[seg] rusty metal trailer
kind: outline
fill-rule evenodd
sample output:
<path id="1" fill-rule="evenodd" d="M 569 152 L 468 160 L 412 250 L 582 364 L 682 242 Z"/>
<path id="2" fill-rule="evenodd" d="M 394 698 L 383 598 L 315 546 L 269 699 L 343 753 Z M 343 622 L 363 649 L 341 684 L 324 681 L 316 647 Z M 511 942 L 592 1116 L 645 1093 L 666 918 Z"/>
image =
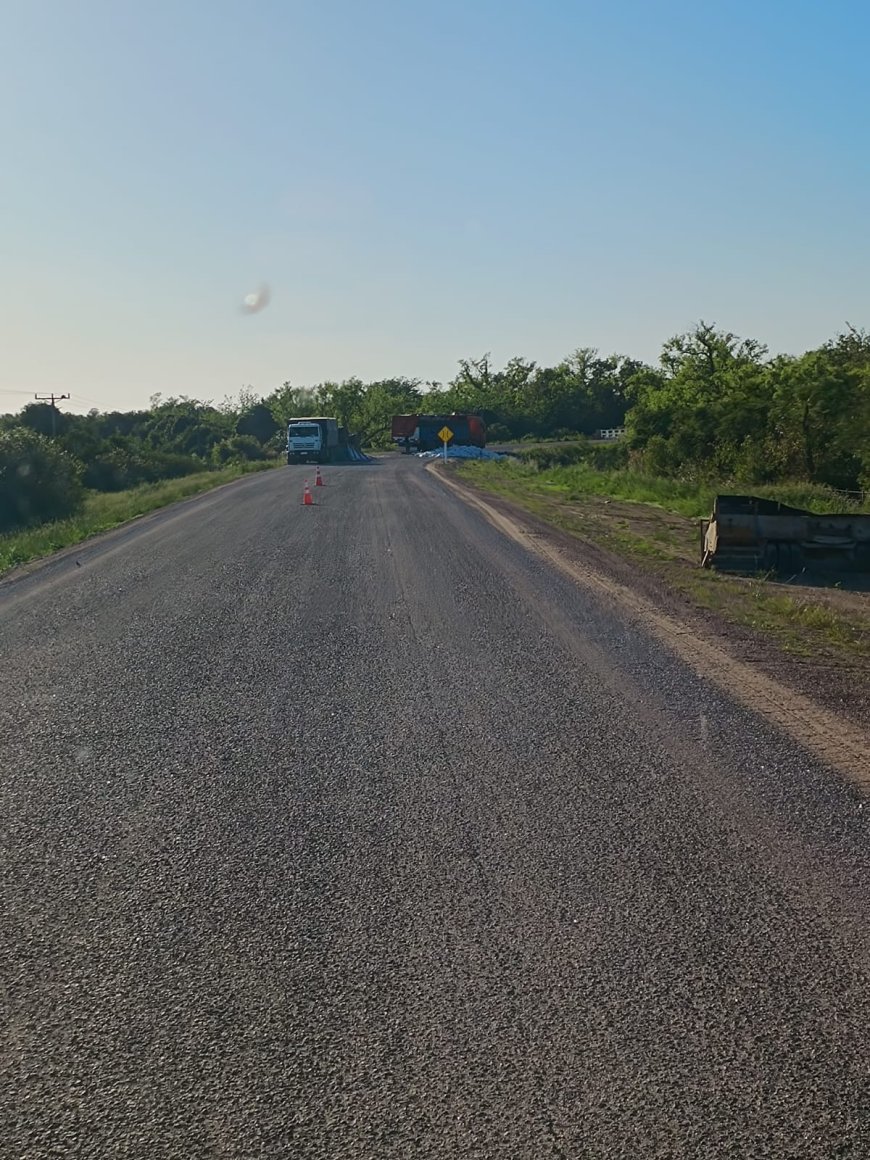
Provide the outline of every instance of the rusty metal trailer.
<path id="1" fill-rule="evenodd" d="M 809 512 L 773 501 L 745 495 L 717 495 L 711 519 L 702 522 L 702 566 L 725 570 L 747 572 L 773 571 L 795 573 L 803 571 L 836 572 L 870 572 L 870 515 L 857 513 L 827 515 Z"/>

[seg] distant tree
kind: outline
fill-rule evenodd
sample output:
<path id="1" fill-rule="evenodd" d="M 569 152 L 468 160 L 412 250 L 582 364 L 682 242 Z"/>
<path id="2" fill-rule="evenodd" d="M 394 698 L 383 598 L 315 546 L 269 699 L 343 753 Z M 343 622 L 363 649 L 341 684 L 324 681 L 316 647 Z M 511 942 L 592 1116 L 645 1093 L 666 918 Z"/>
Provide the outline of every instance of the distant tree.
<path id="1" fill-rule="evenodd" d="M 278 425 L 269 407 L 264 403 L 256 403 L 243 412 L 238 419 L 235 426 L 236 434 L 242 436 L 251 436 L 261 444 L 268 442 L 275 434 L 278 429 Z"/>
<path id="2" fill-rule="evenodd" d="M 18 418 L 18 423 L 22 426 L 45 436 L 60 435 L 67 429 L 69 422 L 69 417 L 50 403 L 36 402 L 24 406 Z"/>
<path id="3" fill-rule="evenodd" d="M 845 489 L 857 489 L 870 479 L 870 335 L 851 329 L 836 339 L 797 358 L 781 358 L 774 361 L 771 370 L 773 393 L 771 420 L 775 436 L 776 465 L 780 472 Z"/>
<path id="4" fill-rule="evenodd" d="M 589 435 L 601 428 L 620 426 L 624 423 L 627 406 L 626 383 L 641 364 L 617 355 L 601 358 L 593 348 L 580 348 L 556 367 L 539 369 L 527 387 L 525 407 L 525 425 L 541 435 L 552 435 L 561 430 Z"/>
<path id="5" fill-rule="evenodd" d="M 353 430 L 361 436 L 363 444 L 370 446 L 389 446 L 391 419 L 394 414 L 414 413 L 420 410 L 422 396 L 417 381 L 398 378 L 378 381 L 367 384 L 360 398 L 356 411 L 352 414 L 351 423 Z"/>
<path id="6" fill-rule="evenodd" d="M 536 373 L 536 364 L 518 356 L 510 359 L 500 371 L 492 367 L 490 353 L 477 358 L 459 359 L 459 372 L 444 390 L 429 390 L 425 397 L 425 410 L 436 412 L 465 411 L 480 414 L 488 424 L 499 423 L 517 437 L 528 429 L 528 393 Z"/>
<path id="7" fill-rule="evenodd" d="M 269 395 L 263 400 L 279 427 L 285 427 L 291 418 L 318 414 L 319 403 L 315 389 L 308 387 L 295 387 L 288 381 Z"/>
<path id="8" fill-rule="evenodd" d="M 250 386 L 243 386 L 239 391 L 237 396 L 226 396 L 222 403 L 218 404 L 216 409 L 222 413 L 235 416 L 241 415 L 261 402 L 260 395 Z"/>
<path id="9" fill-rule="evenodd" d="M 339 425 L 355 432 L 359 427 L 361 406 L 367 389 L 359 378 L 352 377 L 339 383 L 333 382 L 322 383 L 315 390 L 314 402 L 315 408 L 313 413 L 329 417 L 335 417 Z"/>
<path id="10" fill-rule="evenodd" d="M 627 380 L 626 390 L 634 402 L 627 416 L 630 444 L 637 449 L 648 448 L 648 457 L 655 470 L 704 476 L 729 477 L 745 464 L 744 443 L 765 439 L 772 392 L 765 346 L 753 339 L 743 339 L 701 321 L 692 331 L 671 339 L 664 345 L 658 369 L 642 368 Z"/>

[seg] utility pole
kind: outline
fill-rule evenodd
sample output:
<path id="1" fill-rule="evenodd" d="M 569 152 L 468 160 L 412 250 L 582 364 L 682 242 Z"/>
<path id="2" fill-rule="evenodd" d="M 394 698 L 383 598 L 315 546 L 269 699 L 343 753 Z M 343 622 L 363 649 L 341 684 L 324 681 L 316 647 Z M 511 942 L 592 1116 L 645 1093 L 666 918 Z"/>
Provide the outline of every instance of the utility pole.
<path id="1" fill-rule="evenodd" d="M 43 396 L 35 395 L 34 398 L 38 401 L 50 401 L 51 406 L 52 426 L 52 438 L 56 437 L 56 420 L 57 410 L 55 405 L 56 401 L 66 400 L 70 398 L 69 393 L 56 396 L 53 392 L 48 396 Z"/>

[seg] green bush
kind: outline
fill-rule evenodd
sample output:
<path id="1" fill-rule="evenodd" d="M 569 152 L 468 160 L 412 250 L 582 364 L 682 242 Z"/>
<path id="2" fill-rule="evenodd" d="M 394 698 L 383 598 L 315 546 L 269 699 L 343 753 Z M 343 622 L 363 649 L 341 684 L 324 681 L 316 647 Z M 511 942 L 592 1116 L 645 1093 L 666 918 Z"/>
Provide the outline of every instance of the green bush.
<path id="1" fill-rule="evenodd" d="M 627 442 L 620 440 L 611 443 L 601 444 L 592 444 L 588 449 L 587 462 L 597 470 L 604 471 L 619 469 L 629 466 L 630 452 Z"/>
<path id="2" fill-rule="evenodd" d="M 98 454 L 85 465 L 83 483 L 87 488 L 105 492 L 123 491 L 141 484 L 182 477 L 203 470 L 203 463 L 193 456 L 161 451 L 146 447 L 139 449 L 116 447 Z"/>
<path id="3" fill-rule="evenodd" d="M 590 446 L 587 440 L 583 439 L 575 442 L 550 445 L 532 448 L 521 452 L 522 460 L 535 466 L 539 471 L 548 470 L 554 467 L 565 467 L 587 462 L 590 454 Z"/>
<path id="4" fill-rule="evenodd" d="M 212 450 L 212 462 L 220 466 L 235 462 L 245 462 L 262 460 L 267 457 L 267 451 L 256 438 L 250 435 L 235 435 L 216 444 Z"/>
<path id="5" fill-rule="evenodd" d="M 26 428 L 14 428 L 0 434 L 0 532 L 70 516 L 80 508 L 83 498 L 80 464 L 48 438 Z"/>

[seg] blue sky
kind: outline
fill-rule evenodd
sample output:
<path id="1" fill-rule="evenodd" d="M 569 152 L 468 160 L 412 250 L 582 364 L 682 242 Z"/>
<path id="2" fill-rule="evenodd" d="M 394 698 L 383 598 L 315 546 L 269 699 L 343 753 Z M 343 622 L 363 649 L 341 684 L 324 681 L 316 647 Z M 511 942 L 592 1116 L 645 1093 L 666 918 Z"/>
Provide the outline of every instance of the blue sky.
<path id="1" fill-rule="evenodd" d="M 582 345 L 654 359 L 664 339 L 703 318 L 792 353 L 820 343 L 845 324 L 870 325 L 870 6 L 862 2 L 623 0 L 322 1 L 0 0 L 0 139 L 4 151 L 0 187 L 0 411 L 18 409 L 32 391 L 70 391 L 75 409 L 139 406 L 155 392 L 219 399 L 248 383 L 263 394 L 286 379 L 302 384 L 351 375 L 449 380 L 459 358 L 490 351 L 498 363 L 518 353 L 548 365 Z M 238 303 L 264 280 L 273 292 L 267 310 L 244 317 Z"/>

